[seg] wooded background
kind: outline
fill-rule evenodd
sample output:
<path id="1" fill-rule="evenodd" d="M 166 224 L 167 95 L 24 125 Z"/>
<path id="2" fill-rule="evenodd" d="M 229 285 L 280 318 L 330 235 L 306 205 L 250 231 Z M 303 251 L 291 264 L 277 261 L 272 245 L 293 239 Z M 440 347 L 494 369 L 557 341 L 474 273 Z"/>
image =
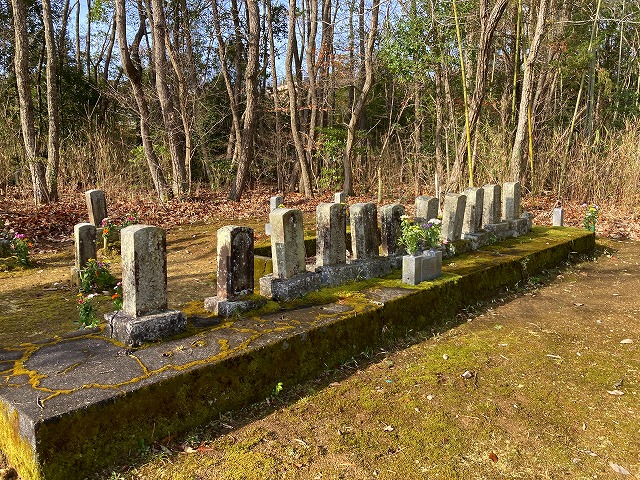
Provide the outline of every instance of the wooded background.
<path id="1" fill-rule="evenodd" d="M 195 185 L 205 184 L 237 201 L 247 189 L 260 184 L 282 192 L 298 190 L 308 197 L 325 190 L 368 191 L 383 186 L 434 195 L 491 182 L 521 180 L 526 192 L 587 201 L 608 201 L 628 205 L 640 202 L 640 4 L 627 0 L 413 0 L 385 3 L 375 0 L 100 0 L 1 0 L 0 13 L 0 193 L 13 185 L 31 189 L 35 204 L 57 201 L 60 189 L 117 188 L 154 193 L 159 200 L 188 197 Z"/>

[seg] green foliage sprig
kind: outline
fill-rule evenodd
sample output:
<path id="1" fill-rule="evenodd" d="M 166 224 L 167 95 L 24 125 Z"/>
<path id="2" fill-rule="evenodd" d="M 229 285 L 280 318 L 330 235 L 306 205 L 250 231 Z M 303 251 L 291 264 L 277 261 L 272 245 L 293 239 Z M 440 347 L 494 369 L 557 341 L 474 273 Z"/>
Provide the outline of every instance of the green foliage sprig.
<path id="1" fill-rule="evenodd" d="M 587 208 L 583 221 L 584 228 L 590 231 L 595 232 L 599 213 L 599 207 L 593 204 L 591 205 L 583 204 L 583 207 Z"/>
<path id="2" fill-rule="evenodd" d="M 425 224 L 419 224 L 409 217 L 405 215 L 401 217 L 401 236 L 399 243 L 404 246 L 409 254 L 415 254 L 421 246 L 425 248 L 435 248 L 440 246 L 441 220 L 437 219 L 431 219 Z"/>
<path id="3" fill-rule="evenodd" d="M 94 259 L 89 259 L 86 267 L 80 270 L 79 274 L 80 278 L 80 287 L 79 289 L 81 293 L 98 293 L 113 288 L 116 284 L 116 280 L 110 271 L 110 266 L 109 262 L 99 262 Z"/>

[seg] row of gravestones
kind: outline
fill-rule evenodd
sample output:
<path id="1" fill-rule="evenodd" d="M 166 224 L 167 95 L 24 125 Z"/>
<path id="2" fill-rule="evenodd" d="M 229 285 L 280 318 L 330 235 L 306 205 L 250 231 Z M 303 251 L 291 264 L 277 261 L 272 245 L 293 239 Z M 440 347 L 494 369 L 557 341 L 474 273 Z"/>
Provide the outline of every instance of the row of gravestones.
<path id="1" fill-rule="evenodd" d="M 351 281 L 384 276 L 403 263 L 402 248 L 399 244 L 401 233 L 401 218 L 405 211 L 402 205 L 396 204 L 381 206 L 379 232 L 377 206 L 372 203 L 359 203 L 350 206 L 351 252 L 347 260 L 346 235 L 347 207 L 341 194 L 335 194 L 339 202 L 318 204 L 316 211 L 316 263 L 308 269 L 305 263 L 305 249 L 302 211 L 282 207 L 283 197 L 271 198 L 270 226 L 273 273 L 260 278 L 260 294 L 263 299 L 288 300 L 328 285 L 339 285 Z M 135 345 L 177 333 L 186 327 L 186 318 L 181 312 L 167 309 L 166 240 L 164 230 L 149 225 L 131 225 L 121 231 L 123 309 L 105 316 L 108 323 L 107 332 L 110 336 L 129 345 Z M 461 239 L 470 241 L 472 249 L 486 243 L 526 233 L 531 227 L 531 215 L 520 215 L 520 184 L 516 182 L 467 189 L 461 194 L 447 194 L 444 199 L 441 240 L 452 243 Z M 227 316 L 254 307 L 262 301 L 252 294 L 254 289 L 254 237 L 252 228 L 240 226 L 226 226 L 217 231 L 217 296 L 205 298 L 205 308 L 219 315 Z M 89 258 L 96 258 L 96 228 L 107 215 L 103 192 L 95 190 L 86 194 L 91 223 L 75 225 L 76 270 L 83 268 Z M 413 284 L 438 276 L 441 267 L 442 249 L 423 256 L 405 256 L 409 264 L 403 272 L 403 280 Z M 416 220 L 425 222 L 438 216 L 438 199 L 423 196 L 416 199 Z"/>

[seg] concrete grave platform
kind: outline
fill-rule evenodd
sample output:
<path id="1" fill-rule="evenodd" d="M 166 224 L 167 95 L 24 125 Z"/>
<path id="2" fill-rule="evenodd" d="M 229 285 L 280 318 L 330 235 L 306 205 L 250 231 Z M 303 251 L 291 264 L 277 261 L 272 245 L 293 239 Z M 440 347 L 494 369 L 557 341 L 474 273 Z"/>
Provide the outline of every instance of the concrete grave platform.
<path id="1" fill-rule="evenodd" d="M 503 287 L 513 285 L 530 275 L 563 262 L 570 254 L 591 252 L 595 245 L 595 234 L 583 230 L 535 227 L 529 234 L 445 261 L 441 278 L 412 287 L 401 284 L 399 270 L 386 279 L 327 290 L 326 304 L 258 316 L 229 319 L 194 336 L 172 339 L 133 351 L 96 331 L 89 333 L 0 349 L 0 449 L 24 479 L 80 479 L 99 469 L 125 459 L 140 447 L 214 419 L 224 412 L 267 397 L 279 381 L 287 385 L 303 381 L 357 353 L 413 329 L 419 329 L 450 316 L 471 303 L 490 297 Z"/>

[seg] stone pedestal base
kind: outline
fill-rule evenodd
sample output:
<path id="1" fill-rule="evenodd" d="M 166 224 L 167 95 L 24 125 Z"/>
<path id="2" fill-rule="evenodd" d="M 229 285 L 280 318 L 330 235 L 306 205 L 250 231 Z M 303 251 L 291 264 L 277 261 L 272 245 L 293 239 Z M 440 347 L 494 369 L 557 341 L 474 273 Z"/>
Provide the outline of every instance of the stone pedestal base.
<path id="1" fill-rule="evenodd" d="M 491 233 L 484 231 L 480 231 L 473 233 L 467 233 L 463 235 L 464 240 L 470 242 L 472 250 L 476 250 L 485 245 L 488 245 L 492 240 Z"/>
<path id="2" fill-rule="evenodd" d="M 525 234 L 530 230 L 529 223 L 527 218 L 518 218 L 520 219 L 509 220 L 509 229 L 511 230 L 513 237 L 516 237 Z"/>
<path id="3" fill-rule="evenodd" d="M 239 313 L 258 308 L 264 304 L 267 300 L 247 300 L 239 299 L 233 300 L 225 299 L 216 296 L 212 297 L 208 297 L 204 299 L 204 308 L 208 311 L 212 312 L 216 315 L 226 317 Z"/>
<path id="4" fill-rule="evenodd" d="M 506 221 L 497 223 L 484 225 L 484 230 L 495 236 L 496 240 L 502 240 L 508 238 L 509 230 L 509 223 Z"/>
<path id="5" fill-rule="evenodd" d="M 170 310 L 159 313 L 136 317 L 125 315 L 122 311 L 110 312 L 104 315 L 107 322 L 106 334 L 110 337 L 129 346 L 138 346 L 145 342 L 152 342 L 182 332 L 186 329 L 186 317 L 181 311 Z"/>
<path id="6" fill-rule="evenodd" d="M 407 255 L 402 258 L 402 282 L 411 285 L 416 285 L 424 281 L 432 280 L 441 276 L 442 266 L 442 251 L 438 250 L 426 252 L 420 255 Z"/>
<path id="7" fill-rule="evenodd" d="M 307 293 L 321 288 L 321 282 L 320 275 L 314 272 L 306 272 L 294 276 L 288 279 L 281 279 L 275 278 L 270 274 L 260 278 L 260 294 L 265 297 L 280 301 L 286 301 L 303 296 Z"/>

